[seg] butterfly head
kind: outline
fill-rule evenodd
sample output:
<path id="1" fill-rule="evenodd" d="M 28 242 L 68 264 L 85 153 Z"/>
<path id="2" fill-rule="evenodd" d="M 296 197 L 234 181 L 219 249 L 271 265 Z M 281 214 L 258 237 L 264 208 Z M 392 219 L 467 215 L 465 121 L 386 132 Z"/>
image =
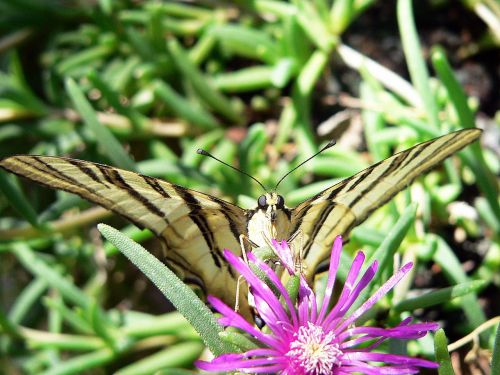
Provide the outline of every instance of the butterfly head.
<path id="1" fill-rule="evenodd" d="M 269 221 L 274 222 L 277 220 L 279 211 L 285 209 L 285 203 L 284 198 L 280 195 L 276 194 L 275 192 L 271 192 L 260 196 L 257 201 L 258 205 L 258 209 L 264 212 L 266 217 Z"/>

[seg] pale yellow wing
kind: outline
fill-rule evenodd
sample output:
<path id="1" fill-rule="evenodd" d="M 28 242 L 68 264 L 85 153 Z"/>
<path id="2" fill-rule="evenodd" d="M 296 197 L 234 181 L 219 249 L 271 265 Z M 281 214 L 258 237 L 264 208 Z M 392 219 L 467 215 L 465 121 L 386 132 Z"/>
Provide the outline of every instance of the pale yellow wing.
<path id="1" fill-rule="evenodd" d="M 216 295 L 231 306 L 235 304 L 235 294 L 238 276 L 223 257 L 223 249 L 227 248 L 239 255 L 240 251 L 239 235 L 246 233 L 245 211 L 239 207 L 214 197 L 178 186 L 158 179 L 100 164 L 67 158 L 25 155 L 20 155 L 6 158 L 0 161 L 0 166 L 9 171 L 52 188 L 68 191 L 113 211 L 126 218 L 141 228 L 148 228 L 160 239 L 165 250 L 163 260 L 185 281 L 198 286 L 208 294 Z M 243 310 L 247 309 L 246 293 L 240 293 L 240 305 Z"/>
<path id="2" fill-rule="evenodd" d="M 292 213 L 291 236 L 300 229 L 303 234 L 303 256 L 308 275 L 312 277 L 319 264 L 328 258 L 334 238 L 338 235 L 346 236 L 352 228 L 364 221 L 374 210 L 384 204 L 400 191 L 410 184 L 416 177 L 430 169 L 452 154 L 479 138 L 482 130 L 476 129 L 468 129 L 451 133 L 417 145 L 409 149 L 396 154 L 323 191 L 295 208 Z"/>

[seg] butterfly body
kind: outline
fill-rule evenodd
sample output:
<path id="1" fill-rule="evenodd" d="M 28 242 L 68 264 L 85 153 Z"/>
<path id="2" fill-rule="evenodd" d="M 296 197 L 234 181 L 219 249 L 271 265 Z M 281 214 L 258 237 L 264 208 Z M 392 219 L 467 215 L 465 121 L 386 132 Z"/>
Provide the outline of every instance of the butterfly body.
<path id="1" fill-rule="evenodd" d="M 255 247 L 268 246 L 272 239 L 281 240 L 288 240 L 290 236 L 291 224 L 291 218 L 292 210 L 285 206 L 283 197 L 273 192 L 258 197 L 257 206 L 253 209 L 247 211 L 247 227 L 248 239 Z"/>
<path id="2" fill-rule="evenodd" d="M 308 280 L 312 280 L 320 264 L 328 259 L 333 240 L 338 234 L 346 236 L 352 228 L 365 220 L 369 214 L 382 205 L 407 186 L 418 176 L 478 138 L 482 132 L 478 129 L 467 129 L 448 134 L 420 144 L 392 156 L 332 186 L 293 208 L 286 207 L 283 197 L 271 192 L 259 197 L 256 208 L 247 210 L 215 197 L 137 173 L 87 161 L 58 157 L 26 155 L 13 156 L 0 160 L 0 167 L 49 187 L 71 192 L 113 211 L 140 227 L 149 229 L 161 240 L 164 251 L 162 260 L 170 266 L 182 279 L 201 288 L 205 294 L 212 294 L 222 299 L 229 305 L 234 305 L 239 275 L 223 258 L 223 250 L 228 249 L 237 255 L 241 255 L 241 236 L 246 237 L 254 246 L 267 246 L 271 239 L 288 240 L 300 232 L 301 244 L 301 264 Z M 238 293 L 240 310 L 249 320 L 251 315 L 246 293 Z"/>

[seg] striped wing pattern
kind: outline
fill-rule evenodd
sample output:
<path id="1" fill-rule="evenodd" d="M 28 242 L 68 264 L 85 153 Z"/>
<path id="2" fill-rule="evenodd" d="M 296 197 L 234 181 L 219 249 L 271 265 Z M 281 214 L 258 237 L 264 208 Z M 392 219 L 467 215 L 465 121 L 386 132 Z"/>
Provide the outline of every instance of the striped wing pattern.
<path id="1" fill-rule="evenodd" d="M 475 140 L 481 135 L 481 129 L 468 129 L 451 133 L 418 145 L 394 155 L 321 192 L 310 199 L 302 203 L 293 210 L 292 219 L 292 234 L 301 229 L 303 236 L 303 249 L 304 263 L 311 279 L 320 263 L 328 258 L 334 238 L 338 235 L 347 235 L 351 229 L 362 222 L 377 208 L 384 204 L 400 191 L 410 184 L 416 177 L 430 169 L 451 155 Z"/>
<path id="2" fill-rule="evenodd" d="M 226 248 L 240 255 L 239 235 L 243 234 L 251 238 L 256 233 L 247 233 L 248 214 L 256 210 L 247 211 L 220 199 L 154 178 L 104 165 L 67 158 L 23 155 L 0 159 L 0 166 L 7 170 L 50 187 L 71 192 L 124 216 L 139 227 L 149 229 L 163 242 L 164 260 L 184 281 L 198 286 L 207 294 L 215 295 L 231 306 L 235 304 L 238 276 L 223 258 L 222 250 Z M 288 239 L 301 231 L 303 260 L 308 279 L 312 279 L 319 265 L 329 257 L 331 244 L 336 235 L 347 235 L 352 228 L 362 222 L 375 210 L 412 182 L 415 178 L 479 137 L 482 131 L 478 129 L 469 129 L 452 133 L 415 146 L 378 163 L 323 191 L 292 210 Z M 242 291 L 239 295 L 240 312 L 250 321 L 251 315 L 246 293 Z"/>
<path id="3" fill-rule="evenodd" d="M 224 248 L 230 249 L 239 255 L 240 251 L 239 235 L 245 233 L 246 224 L 245 211 L 237 206 L 211 196 L 168 183 L 162 180 L 104 165 L 67 158 L 55 157 L 20 155 L 7 158 L 0 161 L 0 166 L 9 171 L 52 188 L 65 190 L 120 214 L 141 228 L 148 228 L 161 240 L 164 251 L 164 261 L 185 281 L 198 286 L 208 293 L 218 296 L 231 306 L 235 304 L 235 293 L 238 276 L 225 260 L 222 253 Z M 240 304 L 242 311 L 247 311 L 246 293 L 240 293 Z"/>

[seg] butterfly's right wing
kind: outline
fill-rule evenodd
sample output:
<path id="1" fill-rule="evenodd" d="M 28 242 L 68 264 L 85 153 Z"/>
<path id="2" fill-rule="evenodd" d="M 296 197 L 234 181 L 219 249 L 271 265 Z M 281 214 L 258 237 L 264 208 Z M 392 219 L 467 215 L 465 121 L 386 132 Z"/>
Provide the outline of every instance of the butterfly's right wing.
<path id="1" fill-rule="evenodd" d="M 9 171 L 52 188 L 68 191 L 113 211 L 126 218 L 141 228 L 148 228 L 160 239 L 165 250 L 163 259 L 184 281 L 199 286 L 205 293 L 214 295 L 222 299 L 230 306 L 235 304 L 238 275 L 223 257 L 223 249 L 228 248 L 237 255 L 241 253 L 239 235 L 246 234 L 246 224 L 245 211 L 237 206 L 211 196 L 168 183 L 162 180 L 104 165 L 69 158 L 23 155 L 6 158 L 0 161 L 0 166 Z M 248 316 L 246 291 L 239 295 L 239 304 L 244 314 Z"/>
<path id="2" fill-rule="evenodd" d="M 384 204 L 396 194 L 414 181 L 416 177 L 427 171 L 457 151 L 479 138 L 482 130 L 476 129 L 468 129 L 454 132 L 417 145 L 409 149 L 398 153 L 387 159 L 383 160 L 321 192 L 293 209 L 291 221 L 292 227 L 291 236 L 299 230 L 303 235 L 303 259 L 308 278 L 312 278 L 318 266 L 329 257 L 331 248 L 334 238 L 338 235 L 347 235 L 353 227 L 360 224 L 376 209 Z"/>

